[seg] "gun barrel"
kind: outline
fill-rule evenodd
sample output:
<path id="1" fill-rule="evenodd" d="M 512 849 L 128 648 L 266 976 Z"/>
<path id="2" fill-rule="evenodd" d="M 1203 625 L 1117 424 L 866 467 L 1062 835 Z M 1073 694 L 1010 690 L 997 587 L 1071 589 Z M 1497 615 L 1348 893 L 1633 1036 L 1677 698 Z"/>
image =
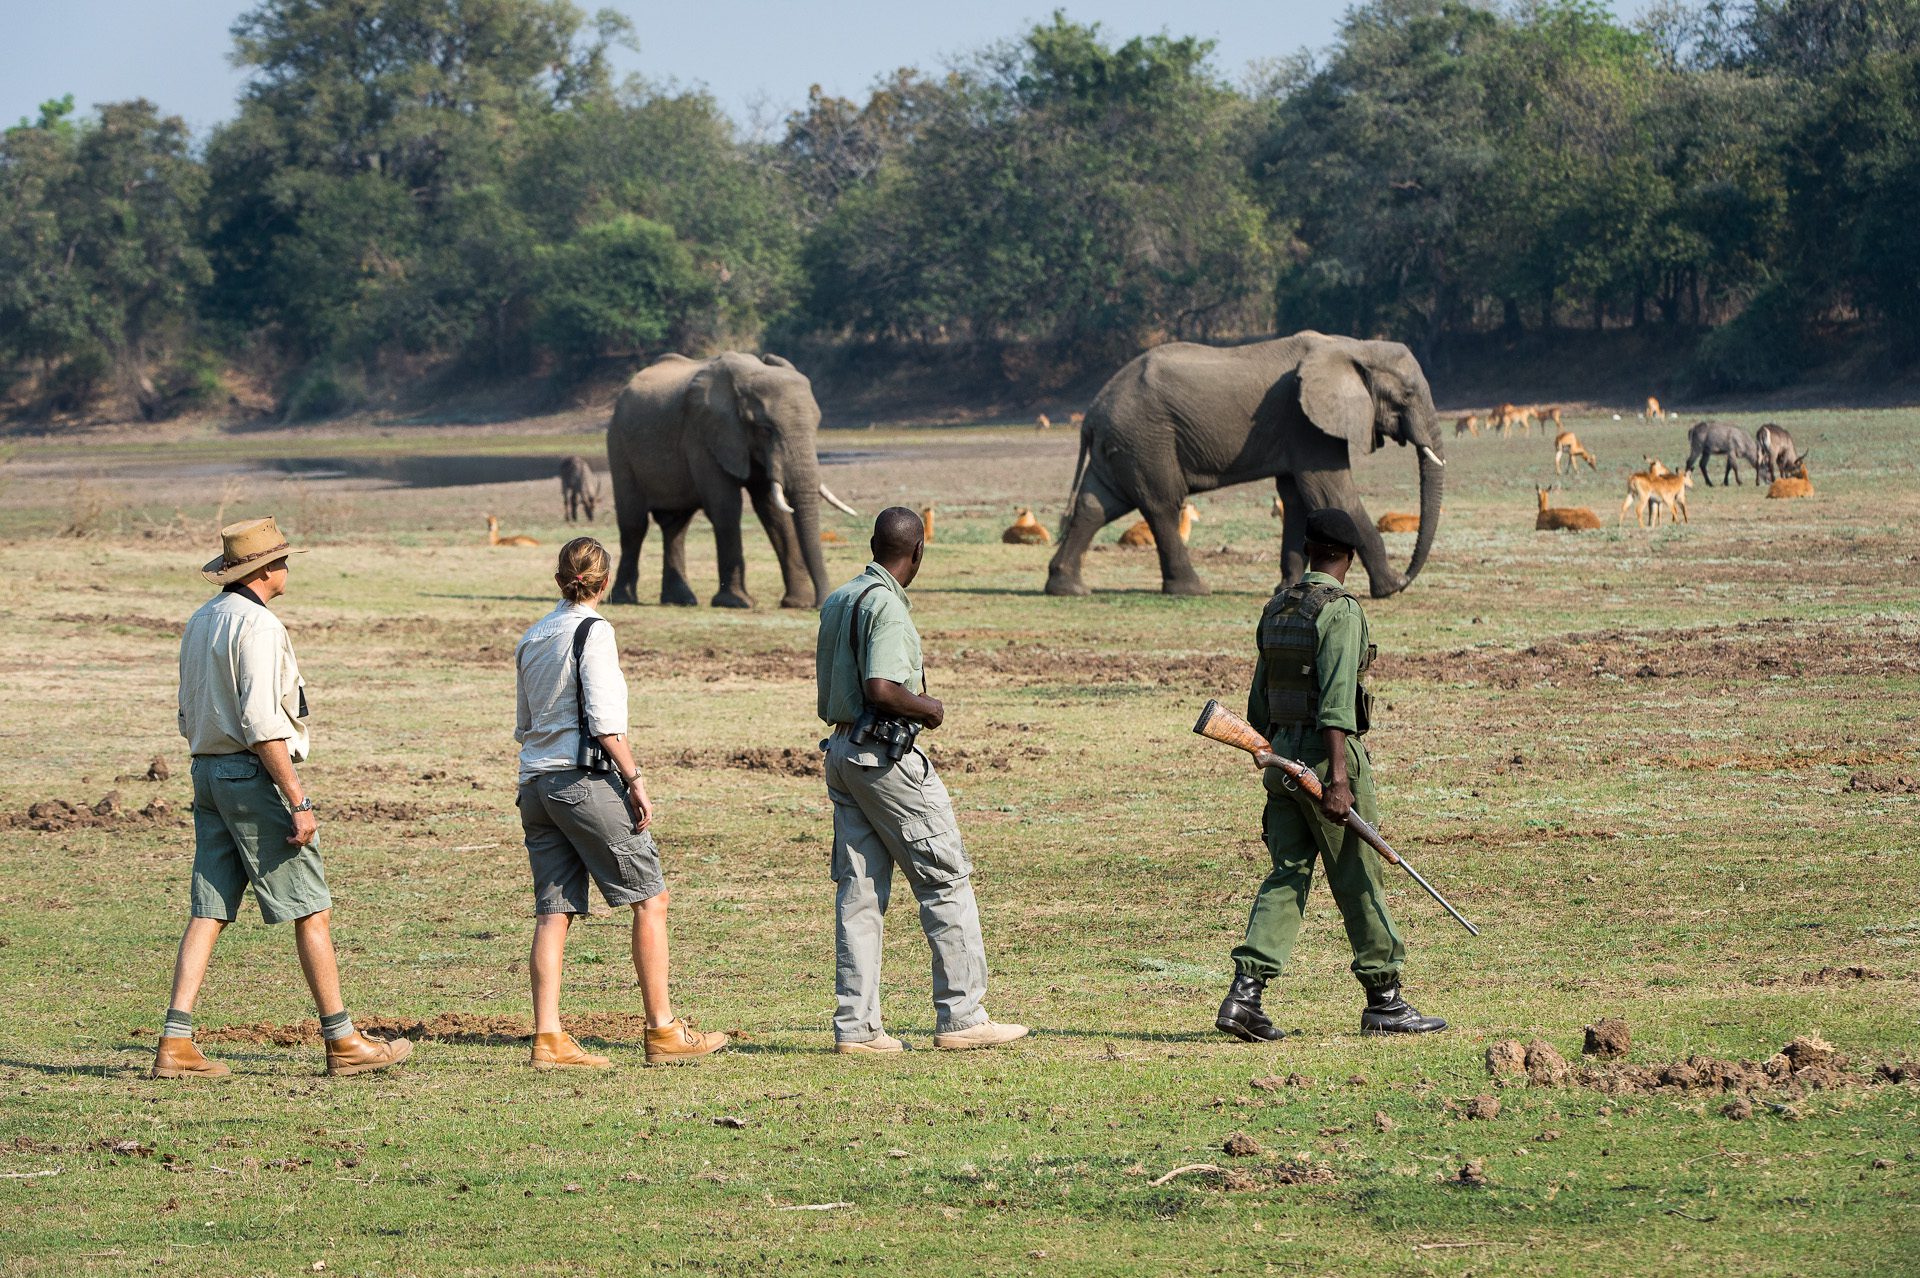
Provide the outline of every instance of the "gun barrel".
<path id="1" fill-rule="evenodd" d="M 1479 929 L 1468 920 L 1413 867 L 1387 844 L 1383 837 L 1359 814 L 1350 810 L 1347 815 L 1347 824 L 1386 859 L 1404 869 L 1412 878 L 1423 889 L 1472 935 L 1480 935 Z"/>

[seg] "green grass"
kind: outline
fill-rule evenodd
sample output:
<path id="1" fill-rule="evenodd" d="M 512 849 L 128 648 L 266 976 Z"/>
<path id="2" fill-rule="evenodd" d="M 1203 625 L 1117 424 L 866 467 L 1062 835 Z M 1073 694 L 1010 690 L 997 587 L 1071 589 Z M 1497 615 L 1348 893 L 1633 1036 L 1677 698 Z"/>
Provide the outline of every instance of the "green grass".
<path id="1" fill-rule="evenodd" d="M 1151 554 L 1095 551 L 1087 600 L 1041 598 L 1046 551 L 997 542 L 1016 504 L 1054 524 L 1072 467 L 1072 440 L 1017 430 L 830 433 L 822 447 L 877 453 L 827 476 L 857 506 L 938 504 L 939 535 L 913 597 L 946 727 L 931 736 L 977 866 L 997 1016 L 1034 1024 L 1034 1040 L 1004 1053 L 859 1061 L 830 1055 L 832 889 L 825 876 L 829 806 L 818 779 L 718 766 L 728 750 L 813 744 L 810 613 L 614 609 L 674 904 L 675 1000 L 708 1026 L 746 1031 L 737 1050 L 686 1070 L 643 1070 L 638 1042 L 595 1040 L 621 1067 L 592 1079 L 532 1074 L 522 1045 L 426 1042 L 403 1073 L 328 1083 L 315 1049 L 209 1045 L 236 1073 L 211 1087 L 144 1079 L 185 905 L 191 832 L 177 827 L 0 833 L 0 1173 L 60 1172 L 0 1180 L 0 1274 L 331 1274 L 989 1272 L 1892 1274 L 1911 1271 L 1920 1176 L 1920 1091 L 1853 1086 L 1730 1122 L 1716 1097 L 1492 1086 L 1480 1060 L 1493 1040 L 1545 1038 L 1573 1058 L 1585 1022 L 1624 1014 L 1641 1063 L 1701 1054 L 1757 1059 L 1811 1030 L 1868 1063 L 1916 1054 L 1920 797 L 1849 785 L 1920 778 L 1920 502 L 1909 454 L 1920 411 L 1782 415 L 1814 460 L 1815 499 L 1789 503 L 1696 488 L 1690 526 L 1613 529 L 1626 463 L 1651 450 L 1678 464 L 1682 429 L 1571 420 L 1603 466 L 1555 496 L 1601 514 L 1601 534 L 1534 534 L 1533 483 L 1552 474 L 1548 442 L 1464 440 L 1451 450 L 1446 512 L 1432 564 L 1405 595 L 1367 605 L 1383 654 L 1376 753 L 1385 831 L 1485 932 L 1470 939 L 1407 882 L 1392 883 L 1414 999 L 1454 1028 L 1414 1043 L 1362 1040 L 1336 912 L 1317 894 L 1291 971 L 1269 999 L 1292 1038 L 1266 1049 L 1225 1042 L 1210 1023 L 1263 861 L 1257 782 L 1244 760 L 1187 732 L 1204 697 L 1243 698 L 1255 617 L 1279 570 L 1265 491 L 1208 494 L 1192 544 L 1211 597 L 1161 598 Z M 512 805 L 511 643 L 545 604 L 549 552 L 565 536 L 552 479 L 466 491 L 251 479 L 229 510 L 272 509 L 308 545 L 283 603 L 315 707 L 312 763 L 349 1004 L 361 1016 L 526 1015 L 527 882 Z M 206 453 L 101 454 L 99 532 L 67 539 L 73 479 L 31 469 L 54 446 L 22 442 L 0 520 L 0 815 L 45 798 L 187 799 L 172 705 L 177 626 L 198 603 L 219 478 L 138 467 Z M 198 1016 L 203 1029 L 309 1017 L 287 932 L 246 916 L 223 938 Z M 566 1011 L 637 1012 L 621 919 L 597 916 L 574 936 Z M 930 1047 L 924 950 L 909 901 L 891 916 L 886 991 L 890 1029 Z M 586 450 L 585 438 L 447 430 L 401 439 L 394 451 Z M 1397 449 L 1362 467 L 1372 509 L 1413 509 L 1411 461 Z M 479 510 L 543 541 L 531 552 L 476 546 Z M 1250 1168 L 1254 1188 L 1156 1176 L 1195 1161 Z M 341 455 L 349 442 L 260 433 L 245 448 Z M 862 521 L 836 518 L 835 578 L 859 569 Z M 696 590 L 712 589 L 712 539 L 703 523 L 688 538 Z M 412 805 L 407 820 L 340 820 L 343 808 L 376 800 Z M 1852 963 L 1885 979 L 1807 986 L 1802 973 Z M 752 538 L 751 587 L 777 598 L 771 554 Z M 119 781 L 160 752 L 175 766 L 169 782 Z M 1500 1116 L 1470 1121 L 1456 1107 L 1497 1089 Z M 1219 1145 L 1239 1129 L 1266 1152 L 1231 1161 Z M 646 547 L 641 598 L 658 590 L 658 540 Z M 1251 1078 L 1298 1072 L 1309 1085 L 1258 1091 Z M 1455 1182 L 1466 1160 L 1482 1160 L 1488 1185 Z"/>

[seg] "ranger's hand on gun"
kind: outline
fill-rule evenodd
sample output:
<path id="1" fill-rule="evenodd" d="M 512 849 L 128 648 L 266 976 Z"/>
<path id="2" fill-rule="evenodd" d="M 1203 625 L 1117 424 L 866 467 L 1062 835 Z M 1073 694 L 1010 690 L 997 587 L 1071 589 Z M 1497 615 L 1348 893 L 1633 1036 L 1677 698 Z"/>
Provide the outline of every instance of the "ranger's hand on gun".
<path id="1" fill-rule="evenodd" d="M 1354 799 L 1346 773 L 1342 770 L 1331 774 L 1318 799 L 1319 806 L 1324 818 L 1331 824 L 1344 825 L 1353 806 Z M 1253 751 L 1253 760 L 1257 770 L 1261 769 L 1283 767 L 1282 757 L 1268 750 Z"/>

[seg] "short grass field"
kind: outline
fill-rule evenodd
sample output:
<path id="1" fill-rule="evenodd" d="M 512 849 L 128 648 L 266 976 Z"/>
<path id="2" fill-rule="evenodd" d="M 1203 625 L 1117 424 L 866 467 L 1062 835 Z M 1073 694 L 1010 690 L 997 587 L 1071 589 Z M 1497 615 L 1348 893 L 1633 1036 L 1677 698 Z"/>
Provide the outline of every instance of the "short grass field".
<path id="1" fill-rule="evenodd" d="M 904 891 L 891 918 L 885 991 L 890 1027 L 921 1049 L 888 1061 L 833 1056 L 830 810 L 817 769 L 812 613 L 780 611 L 771 552 L 750 529 L 752 612 L 612 608 L 673 897 L 674 995 L 684 1012 L 741 1035 L 733 1051 L 682 1070 L 645 1070 L 623 917 L 596 915 L 575 931 L 564 1008 L 615 1072 L 553 1077 L 527 1068 L 529 891 L 513 805 L 512 643 L 549 605 L 553 549 L 566 538 L 551 458 L 598 451 L 595 417 L 490 426 L 18 442 L 0 472 L 0 1275 L 991 1274 L 1913 1274 L 1920 1249 L 1920 1088 L 1896 1067 L 1920 1048 L 1920 559 L 1919 410 L 1781 414 L 1811 458 L 1816 495 L 1797 502 L 1696 487 L 1688 525 L 1615 526 L 1625 476 L 1648 453 L 1681 463 L 1684 425 L 1569 417 L 1601 463 L 1554 494 L 1600 514 L 1599 533 L 1534 533 L 1535 485 L 1553 477 L 1546 440 L 1463 438 L 1451 446 L 1445 512 L 1432 562 L 1404 595 L 1369 603 L 1383 720 L 1372 735 L 1385 833 L 1484 930 L 1471 939 L 1403 877 L 1390 879 L 1414 1000 L 1453 1028 L 1412 1042 L 1363 1039 L 1338 916 L 1321 890 L 1270 1006 L 1291 1037 L 1261 1048 L 1224 1040 L 1211 1022 L 1263 863 L 1259 783 L 1246 758 L 1188 731 L 1207 697 L 1243 704 L 1256 616 L 1281 572 L 1267 487 L 1205 494 L 1191 542 L 1210 597 L 1163 598 L 1153 554 L 1102 544 L 1088 559 L 1091 598 L 1042 597 L 1047 550 L 999 542 L 1018 505 L 1056 525 L 1074 464 L 1072 436 L 1017 428 L 828 432 L 825 477 L 858 508 L 936 505 L 936 537 L 912 597 L 947 724 L 924 741 L 949 782 L 978 874 L 996 1017 L 1034 1025 L 1032 1040 L 990 1055 L 933 1052 L 924 945 Z M 271 512 L 306 546 L 280 603 L 310 685 L 315 794 L 349 1006 L 364 1024 L 419 1023 L 430 1033 L 404 1071 L 328 1081 L 288 932 L 246 914 L 222 939 L 197 1023 L 232 1078 L 205 1085 L 146 1078 L 187 900 L 189 781 L 173 710 L 179 628 L 203 599 L 215 519 Z M 1813 1034 L 1849 1058 L 1826 1082 L 1727 1092 L 1697 1084 L 1714 1059 L 1759 1062 Z M 1567 1084 L 1489 1078 L 1487 1050 L 1540 1039 L 1572 1062 Z M 1390 448 L 1360 472 L 1372 511 L 1415 509 L 1412 457 Z M 1625 1062 L 1582 1062 L 1582 1027 L 1610 1015 L 1631 1027 Z M 838 580 L 865 563 L 863 521 L 835 516 L 827 558 Z M 32 818 L 35 803 L 95 804 L 116 790 L 122 815 Z M 697 590 L 713 589 L 713 540 L 703 521 L 688 536 Z M 541 546 L 488 548 L 484 515 Z M 642 599 L 658 594 L 658 540 L 645 548 Z"/>

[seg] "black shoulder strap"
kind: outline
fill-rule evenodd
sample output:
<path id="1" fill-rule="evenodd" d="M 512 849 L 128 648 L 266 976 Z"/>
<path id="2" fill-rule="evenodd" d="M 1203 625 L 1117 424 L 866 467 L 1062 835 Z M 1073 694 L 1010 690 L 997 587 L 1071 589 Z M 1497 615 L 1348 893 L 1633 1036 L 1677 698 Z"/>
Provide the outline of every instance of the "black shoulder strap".
<path id="1" fill-rule="evenodd" d="M 573 633 L 571 645 L 574 669 L 579 728 L 583 740 L 589 737 L 587 714 L 585 705 L 581 663 L 584 647 L 592 627 L 601 617 L 587 617 L 580 622 Z"/>

